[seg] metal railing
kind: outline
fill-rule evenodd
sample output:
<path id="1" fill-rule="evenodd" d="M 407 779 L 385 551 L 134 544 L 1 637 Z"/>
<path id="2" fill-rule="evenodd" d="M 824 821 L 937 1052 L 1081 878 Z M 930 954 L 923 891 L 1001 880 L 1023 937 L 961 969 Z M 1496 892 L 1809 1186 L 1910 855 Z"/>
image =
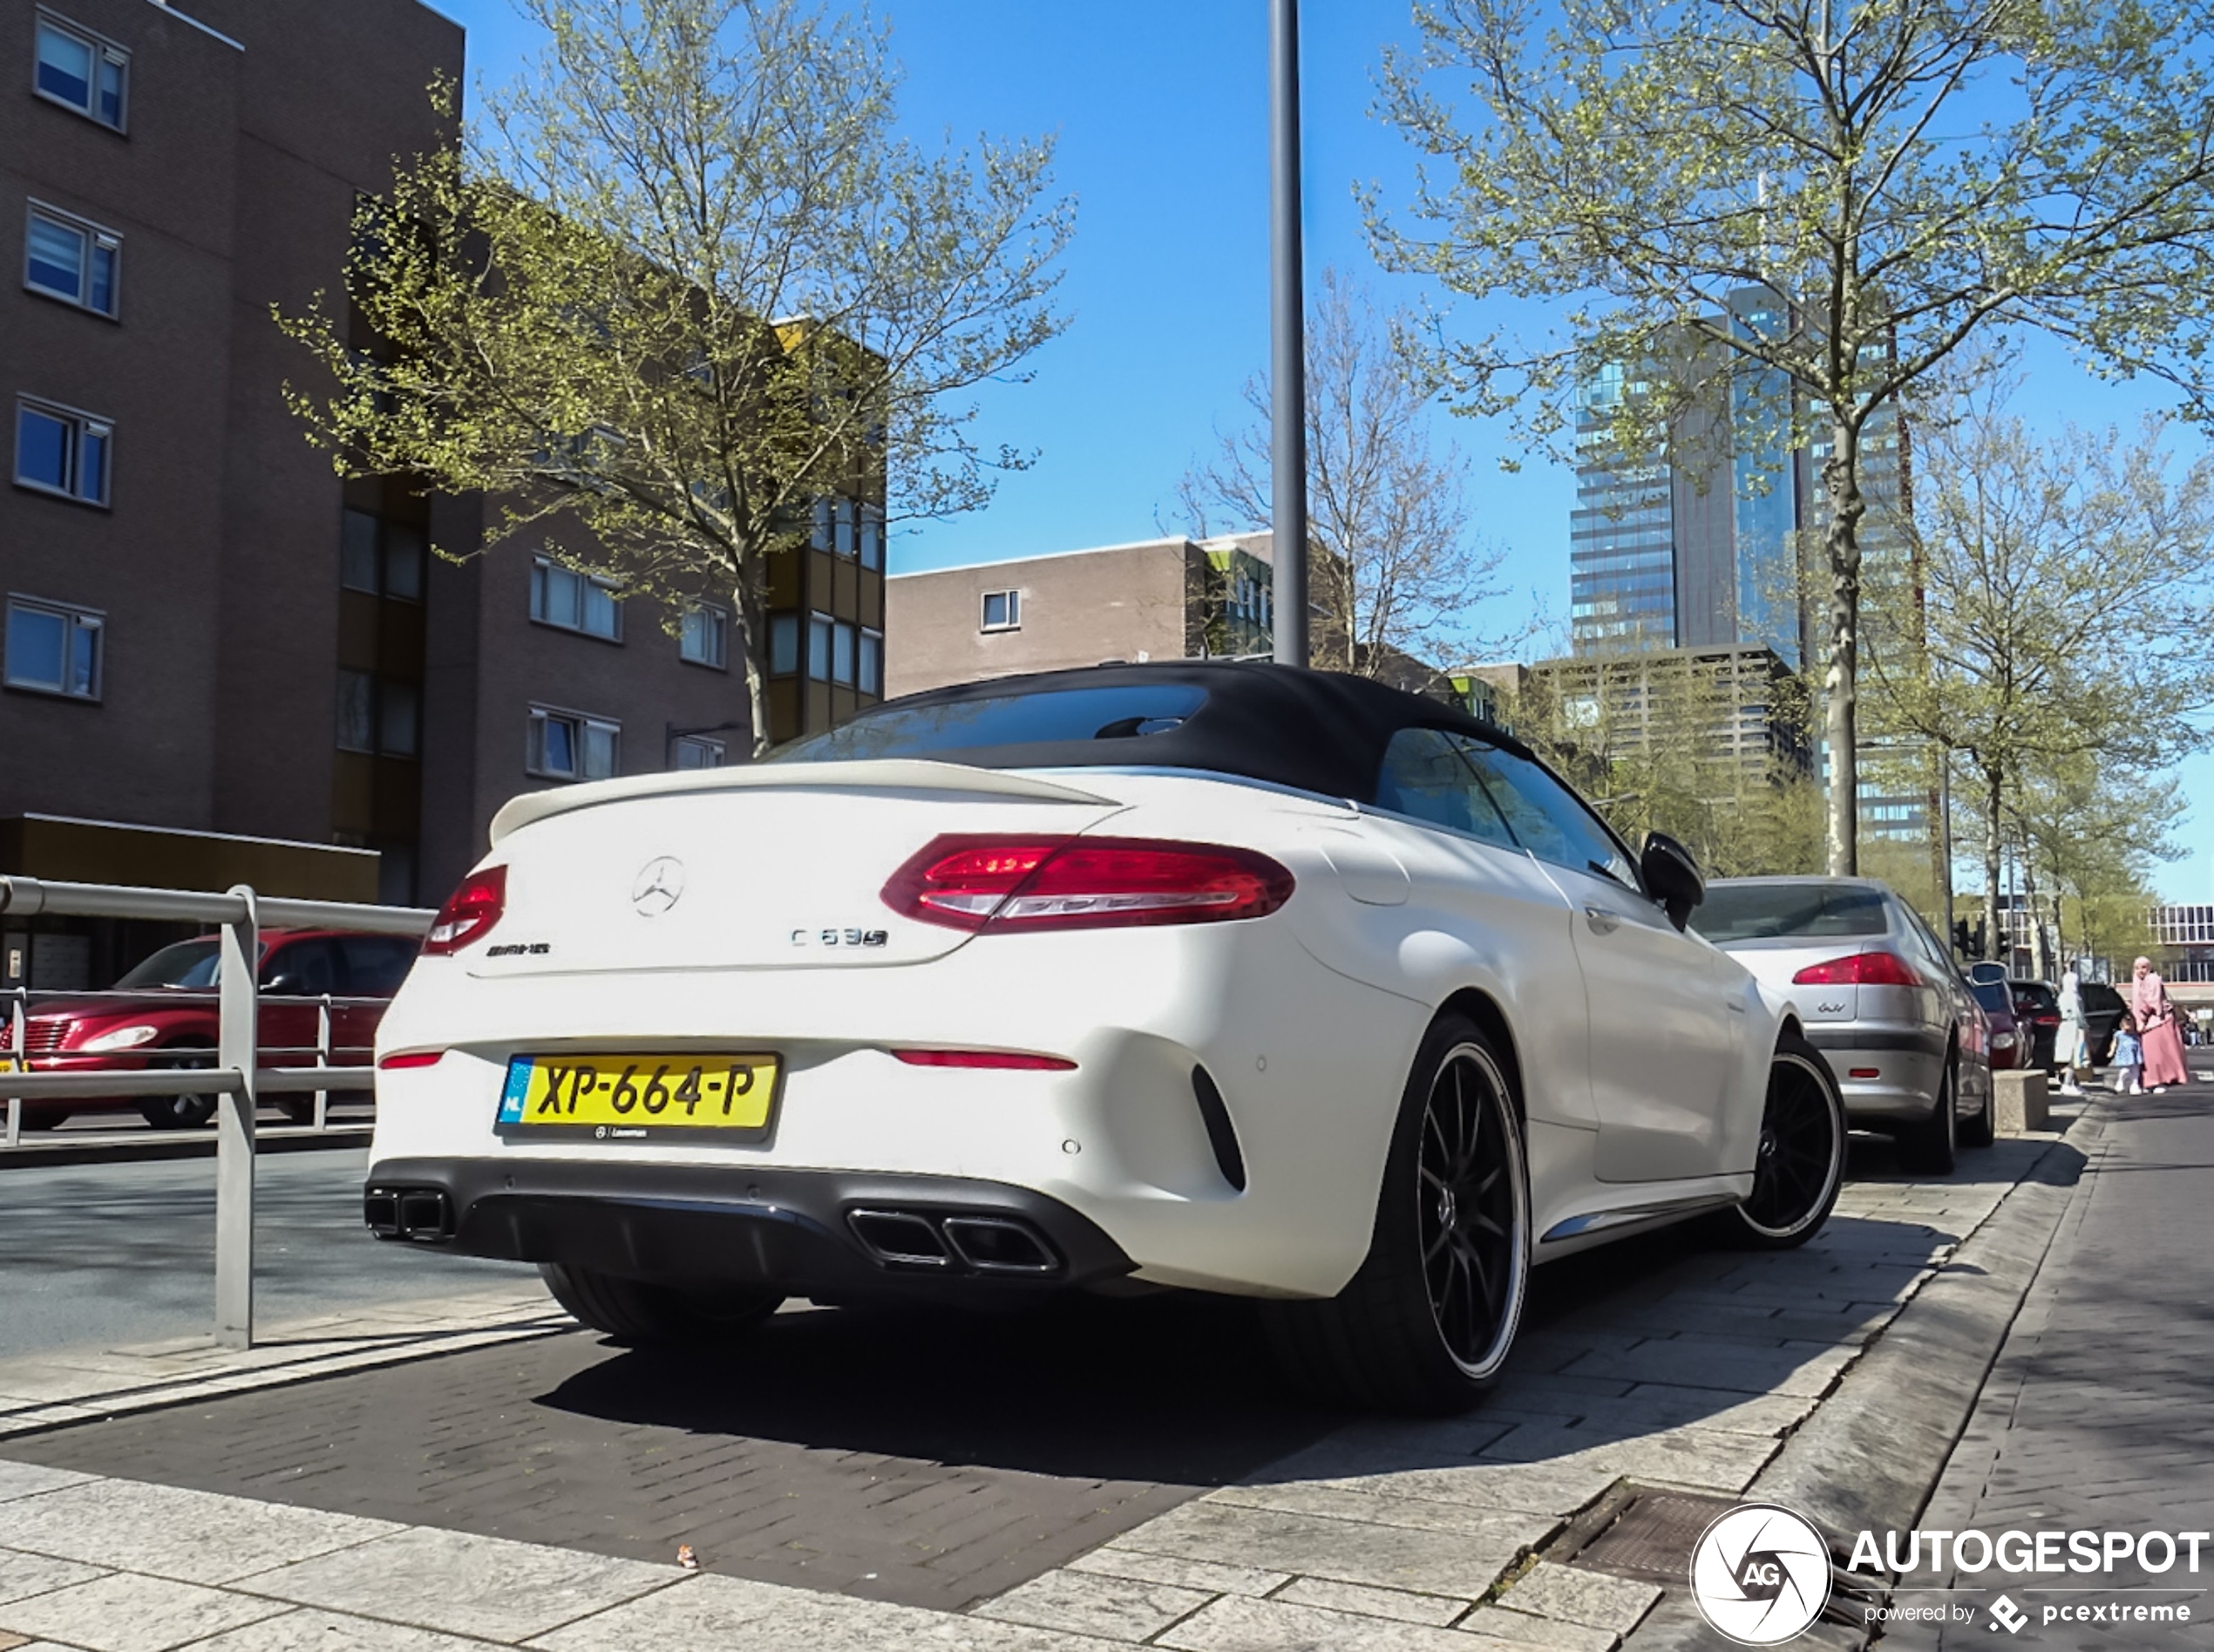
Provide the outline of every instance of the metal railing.
<path id="1" fill-rule="evenodd" d="M 436 915 L 429 910 L 262 896 L 243 884 L 217 894 L 0 877 L 0 914 L 132 919 L 207 924 L 221 931 L 216 994 L 219 1028 L 215 1065 L 207 1068 L 37 1074 L 26 1070 L 25 995 L 19 994 L 10 1017 L 15 1071 L 0 1071 L 0 1094 L 8 1103 L 8 1140 L 17 1140 L 24 1100 L 177 1095 L 181 1071 L 190 1071 L 190 1091 L 217 1096 L 215 1340 L 224 1347 L 250 1348 L 253 1339 L 253 1207 L 256 1112 L 262 1095 L 316 1093 L 317 1123 L 324 1121 L 329 1091 L 358 1089 L 372 1079 L 370 1067 L 330 1065 L 329 1010 L 322 1010 L 317 1046 L 272 1050 L 273 1054 L 311 1053 L 312 1065 L 260 1065 L 259 932 L 262 926 L 420 936 Z"/>

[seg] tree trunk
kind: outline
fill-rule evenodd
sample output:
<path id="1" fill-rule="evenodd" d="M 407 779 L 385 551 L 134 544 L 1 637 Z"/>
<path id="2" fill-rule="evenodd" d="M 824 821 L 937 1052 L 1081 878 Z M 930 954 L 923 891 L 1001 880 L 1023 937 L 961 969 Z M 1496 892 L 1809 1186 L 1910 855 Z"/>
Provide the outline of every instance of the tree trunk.
<path id="1" fill-rule="evenodd" d="M 1823 537 L 1830 576 L 1830 638 L 1824 685 L 1824 731 L 1829 773 L 1827 869 L 1832 877 L 1857 874 L 1857 666 L 1861 562 L 1857 528 L 1866 509 L 1857 475 L 1857 428 L 1841 420 L 1833 426 L 1831 452 L 1823 471 L 1830 510 Z"/>
<path id="2" fill-rule="evenodd" d="M 1984 800 L 1986 908 L 1986 958 L 2000 961 L 2004 931 L 2000 915 L 2002 774 L 1999 770 L 1985 769 L 1986 793 Z"/>
<path id="3" fill-rule="evenodd" d="M 758 760 L 771 744 L 771 730 L 765 696 L 767 634 L 764 600 L 760 588 L 765 577 L 752 568 L 742 570 L 735 584 L 734 602 L 737 614 L 747 690 L 750 756 Z M 807 637 L 799 639 L 804 656 Z"/>

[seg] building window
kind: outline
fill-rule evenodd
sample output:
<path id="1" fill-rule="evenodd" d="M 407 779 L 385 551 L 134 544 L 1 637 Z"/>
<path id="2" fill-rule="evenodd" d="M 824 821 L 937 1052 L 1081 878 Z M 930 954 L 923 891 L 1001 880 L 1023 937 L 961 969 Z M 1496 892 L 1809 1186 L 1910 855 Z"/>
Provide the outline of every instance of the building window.
<path id="1" fill-rule="evenodd" d="M 100 697 L 104 616 L 94 611 L 11 595 L 7 603 L 3 681 L 10 686 L 94 702 Z"/>
<path id="2" fill-rule="evenodd" d="M 880 631 L 865 629 L 860 632 L 858 687 L 862 692 L 874 695 L 882 693 L 882 663 L 883 636 Z"/>
<path id="3" fill-rule="evenodd" d="M 982 595 L 981 629 L 986 632 L 1018 629 L 1021 624 L 1020 593 L 1017 589 L 987 593 Z"/>
<path id="4" fill-rule="evenodd" d="M 808 676 L 818 681 L 830 681 L 833 636 L 836 625 L 830 616 L 814 613 L 810 619 L 808 659 Z"/>
<path id="5" fill-rule="evenodd" d="M 376 680 L 370 674 L 341 670 L 338 676 L 336 738 L 339 750 L 368 753 L 376 750 Z"/>
<path id="6" fill-rule="evenodd" d="M 864 568 L 880 571 L 884 565 L 885 544 L 885 525 L 883 506 L 873 504 L 864 504 L 860 508 L 859 532 L 859 561 Z"/>
<path id="7" fill-rule="evenodd" d="M 725 760 L 725 745 L 721 740 L 696 736 L 686 736 L 676 739 L 674 749 L 674 766 L 677 771 L 715 769 L 723 766 Z"/>
<path id="8" fill-rule="evenodd" d="M 839 620 L 833 625 L 832 678 L 837 683 L 851 686 L 855 681 L 857 629 L 852 622 Z"/>
<path id="9" fill-rule="evenodd" d="M 615 587 L 610 582 L 571 570 L 542 557 L 533 560 L 531 580 L 531 617 L 540 622 L 614 641 L 621 640 L 621 607 Z"/>
<path id="10" fill-rule="evenodd" d="M 422 601 L 428 548 L 425 536 L 420 529 L 350 507 L 342 513 L 341 581 L 343 588 L 411 602 Z"/>
<path id="11" fill-rule="evenodd" d="M 608 778 L 615 775 L 620 725 L 612 721 L 533 706 L 530 713 L 526 767 L 531 774 L 566 780 Z"/>
<path id="12" fill-rule="evenodd" d="M 27 400 L 18 402 L 15 479 L 17 484 L 97 505 L 107 504 L 112 427 L 107 421 L 59 406 Z"/>
<path id="13" fill-rule="evenodd" d="M 49 16 L 38 19 L 34 87 L 37 93 L 120 132 L 125 123 L 128 54 L 119 47 Z"/>
<path id="14" fill-rule="evenodd" d="M 680 634 L 680 657 L 687 662 L 718 669 L 726 668 L 729 616 L 723 608 L 703 603 L 686 610 L 682 618 Z"/>
<path id="15" fill-rule="evenodd" d="M 367 672 L 340 670 L 336 702 L 336 743 L 340 750 L 412 758 L 419 752 L 419 692 L 415 683 L 394 679 L 380 679 Z"/>
<path id="16" fill-rule="evenodd" d="M 112 318 L 117 312 L 120 238 L 112 232 L 35 204 L 30 208 L 26 240 L 25 283 L 31 289 Z"/>
<path id="17" fill-rule="evenodd" d="M 770 672 L 772 676 L 786 676 L 797 674 L 799 667 L 799 615 L 791 613 L 771 615 L 770 621 Z"/>

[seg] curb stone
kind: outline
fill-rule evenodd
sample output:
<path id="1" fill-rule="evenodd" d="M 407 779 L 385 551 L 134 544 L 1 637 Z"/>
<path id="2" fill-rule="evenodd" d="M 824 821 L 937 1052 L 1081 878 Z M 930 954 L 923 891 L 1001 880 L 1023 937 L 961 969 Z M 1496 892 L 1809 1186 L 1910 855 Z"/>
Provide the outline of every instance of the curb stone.
<path id="1" fill-rule="evenodd" d="M 2088 1155 L 2066 1139 L 2050 1143 L 1999 1204 L 1873 1341 L 1745 1492 L 1743 1500 L 1772 1502 L 1803 1513 L 1834 1534 L 1911 1526 L 1933 1493 L 2073 1199 Z M 1673 1589 L 1623 1642 L 1622 1652 L 1702 1652 L 1716 1644 L 1714 1635 L 1684 1593 Z M 1819 1621 L 1793 1643 L 1856 1652 L 1871 1642 L 1864 1628 Z M 2085 1146 L 2103 1129 L 2095 1110 L 2086 1110 Z"/>

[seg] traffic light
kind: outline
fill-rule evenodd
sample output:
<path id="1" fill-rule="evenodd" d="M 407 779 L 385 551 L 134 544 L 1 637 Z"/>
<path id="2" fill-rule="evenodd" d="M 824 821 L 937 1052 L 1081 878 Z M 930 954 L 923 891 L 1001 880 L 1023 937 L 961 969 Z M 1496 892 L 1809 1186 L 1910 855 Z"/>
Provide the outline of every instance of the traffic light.
<path id="1" fill-rule="evenodd" d="M 1955 920 L 1953 938 L 1956 948 L 1963 958 L 1982 959 L 1985 951 L 1980 925 L 1972 926 L 1966 918 Z"/>

